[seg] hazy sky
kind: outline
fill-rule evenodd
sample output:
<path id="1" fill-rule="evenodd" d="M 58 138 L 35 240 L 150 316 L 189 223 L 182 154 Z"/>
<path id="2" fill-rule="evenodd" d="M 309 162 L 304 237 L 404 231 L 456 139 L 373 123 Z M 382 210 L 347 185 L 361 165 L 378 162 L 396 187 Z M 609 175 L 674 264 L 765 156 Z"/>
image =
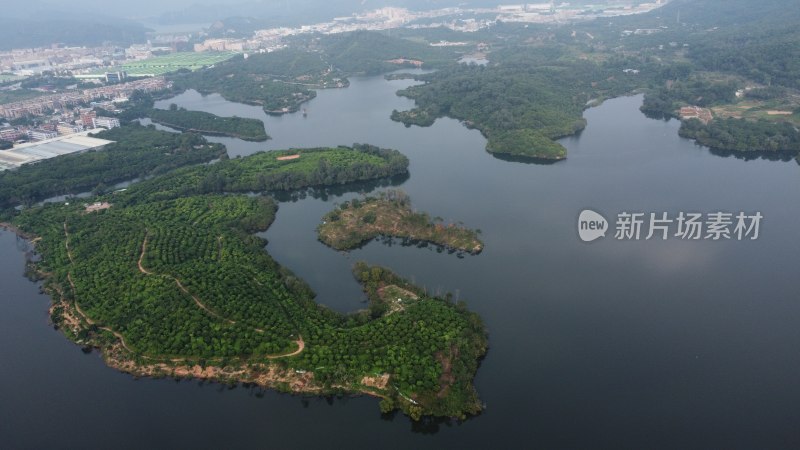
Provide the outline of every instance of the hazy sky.
<path id="1" fill-rule="evenodd" d="M 482 6 L 492 6 L 503 2 L 496 0 L 307 0 L 146 0 L 122 1 L 94 0 L 5 0 L 2 13 L 4 17 L 57 16 L 62 17 L 72 15 L 100 15 L 141 20 L 168 16 L 177 20 L 181 19 L 190 20 L 194 17 L 202 17 L 209 21 L 217 20 L 232 16 L 253 16 L 266 19 L 271 16 L 285 17 L 289 15 L 301 20 L 303 15 L 309 15 L 315 20 L 322 14 L 350 14 L 354 12 L 386 6 L 397 6 L 418 9 L 431 9 L 457 5 Z"/>
<path id="2" fill-rule="evenodd" d="M 305 23 L 316 21 L 320 19 L 388 6 L 395 6 L 421 10 L 455 6 L 474 7 L 485 7 L 511 3 L 522 3 L 515 0 L 227 0 L 142 0 L 124 1 L 102 0 L 3 0 L 2 14 L 5 18 L 38 16 L 43 17 L 62 18 L 72 16 L 107 16 L 153 22 L 157 20 L 188 23 L 203 22 L 211 22 L 233 16 L 244 16 L 265 19 L 277 19 L 288 18 Z M 571 0 L 571 3 L 584 3 L 589 0 Z M 593 0 L 592 3 L 603 3 L 610 0 Z M 613 0 L 617 2 L 626 0 Z"/>

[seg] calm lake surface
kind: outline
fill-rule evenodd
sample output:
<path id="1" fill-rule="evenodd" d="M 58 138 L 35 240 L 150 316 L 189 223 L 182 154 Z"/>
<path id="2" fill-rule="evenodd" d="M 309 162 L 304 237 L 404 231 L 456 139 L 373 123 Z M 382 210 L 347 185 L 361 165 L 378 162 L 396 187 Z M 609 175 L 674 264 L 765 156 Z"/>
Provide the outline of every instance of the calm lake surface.
<path id="1" fill-rule="evenodd" d="M 570 159 L 548 166 L 505 161 L 488 154 L 481 134 L 447 118 L 428 128 L 407 128 L 388 119 L 392 110 L 412 108 L 413 102 L 393 94 L 412 82 L 355 77 L 348 89 L 322 91 L 307 106 L 308 113 L 269 118 L 260 109 L 190 92 L 157 105 L 178 104 L 189 109 L 264 119 L 272 140 L 262 144 L 210 137 L 227 145 L 232 156 L 273 149 L 365 143 L 398 149 L 410 157 L 410 177 L 400 183 L 418 209 L 483 230 L 484 253 L 463 258 L 430 249 L 373 243 L 345 255 L 317 243 L 314 229 L 323 214 L 355 193 L 282 202 L 275 223 L 265 234 L 269 253 L 312 285 L 320 302 L 345 312 L 363 307 L 363 297 L 349 270 L 357 259 L 386 266 L 432 291 L 453 291 L 483 317 L 490 333 L 490 349 L 475 382 L 487 409 L 482 415 L 462 423 L 433 423 L 415 427 L 406 417 L 381 418 L 376 399 L 363 397 L 326 400 L 185 381 L 136 379 L 105 367 L 96 352 L 87 355 L 47 324 L 48 299 L 23 274 L 26 245 L 7 232 L 0 233 L 0 362 L 0 447 L 95 448 L 241 448 L 512 448 L 797 448 L 800 444 L 800 299 L 797 294 L 800 210 L 800 168 L 796 163 L 719 157 L 677 135 L 679 123 L 646 119 L 638 110 L 642 97 L 617 98 L 585 112 L 589 125 L 579 136 L 563 140 Z M 610 236 L 588 245 L 579 241 L 575 227 L 579 212 L 589 207 L 613 219 L 618 212 L 761 212 L 764 216 L 758 241 L 616 241 Z"/>

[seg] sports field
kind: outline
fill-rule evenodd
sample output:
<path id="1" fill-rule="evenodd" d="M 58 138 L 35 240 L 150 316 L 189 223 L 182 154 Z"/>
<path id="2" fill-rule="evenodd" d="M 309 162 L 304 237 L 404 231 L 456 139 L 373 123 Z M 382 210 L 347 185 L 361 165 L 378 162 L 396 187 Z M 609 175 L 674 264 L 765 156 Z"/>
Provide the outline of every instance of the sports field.
<path id="1" fill-rule="evenodd" d="M 130 62 L 123 65 L 122 70 L 126 71 L 129 76 L 157 75 L 161 75 L 183 69 L 196 70 L 203 67 L 209 66 L 229 59 L 238 53 L 232 52 L 205 52 L 201 53 L 187 52 L 181 52 L 167 55 L 159 56 L 139 61 Z"/>
<path id="2" fill-rule="evenodd" d="M 0 83 L 3 83 L 12 81 L 16 81 L 24 79 L 24 77 L 22 77 L 16 76 L 12 74 L 0 74 Z"/>

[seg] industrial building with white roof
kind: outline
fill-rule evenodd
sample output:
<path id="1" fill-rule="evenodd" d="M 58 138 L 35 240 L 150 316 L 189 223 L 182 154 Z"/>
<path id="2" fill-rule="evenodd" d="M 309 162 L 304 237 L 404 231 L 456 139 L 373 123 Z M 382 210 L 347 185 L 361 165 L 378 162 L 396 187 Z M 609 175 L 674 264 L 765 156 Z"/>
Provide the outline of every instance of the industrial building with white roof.
<path id="1" fill-rule="evenodd" d="M 23 165 L 33 163 L 58 156 L 69 154 L 101 149 L 114 141 L 100 139 L 88 136 L 88 132 L 83 132 L 32 143 L 19 145 L 10 150 L 0 151 L 0 171 L 17 168 Z"/>

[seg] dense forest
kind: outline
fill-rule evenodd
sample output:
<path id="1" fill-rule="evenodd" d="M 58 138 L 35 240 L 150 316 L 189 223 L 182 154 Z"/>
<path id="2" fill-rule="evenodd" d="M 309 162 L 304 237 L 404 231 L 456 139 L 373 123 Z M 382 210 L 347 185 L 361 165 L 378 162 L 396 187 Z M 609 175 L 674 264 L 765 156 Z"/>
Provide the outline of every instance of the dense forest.
<path id="1" fill-rule="evenodd" d="M 416 109 L 393 112 L 392 118 L 407 125 L 430 126 L 438 117 L 452 117 L 480 130 L 488 138 L 487 151 L 535 158 L 562 159 L 567 152 L 553 140 L 583 128 L 582 110 L 607 98 L 631 92 L 646 92 L 643 111 L 653 117 L 674 117 L 681 106 L 715 107 L 742 104 L 735 92 L 746 87 L 744 100 L 773 101 L 768 109 L 760 105 L 742 105 L 740 109 L 755 108 L 744 117 L 796 122 L 795 118 L 782 116 L 767 117 L 763 110 L 797 111 L 800 46 L 796 26 L 800 13 L 788 0 L 767 0 L 755 8 L 748 0 L 676 0 L 648 14 L 618 17 L 563 26 L 499 23 L 490 29 L 464 35 L 443 29 L 394 30 L 385 46 L 393 57 L 413 57 L 416 43 L 444 39 L 471 43 L 459 51 L 469 53 L 480 42 L 480 52 L 488 55 L 489 65 L 482 67 L 453 64 L 456 54 L 426 55 L 438 72 L 414 77 L 426 83 L 399 92 L 416 101 Z M 362 49 L 355 33 L 321 38 L 317 47 L 333 56 L 340 52 L 349 56 L 347 71 L 381 72 L 380 58 Z"/>
<path id="2" fill-rule="evenodd" d="M 61 156 L 0 173 L 0 211 L 20 204 L 29 205 L 53 196 L 78 193 L 91 190 L 100 192 L 119 182 L 165 173 L 178 167 L 206 162 L 214 159 L 227 157 L 224 146 L 208 143 L 202 136 L 195 134 L 178 134 L 160 131 L 135 124 L 100 132 L 98 138 L 116 141 L 102 150 Z"/>
<path id="3" fill-rule="evenodd" d="M 115 113 L 103 111 L 102 114 L 114 115 L 124 124 L 139 124 L 139 119 L 146 118 L 154 122 L 181 131 L 213 136 L 228 136 L 249 141 L 264 141 L 270 138 L 266 132 L 263 120 L 237 117 L 224 117 L 202 111 L 192 111 L 179 107 L 173 103 L 166 109 L 154 108 L 155 100 L 173 97 L 174 92 L 166 89 L 162 91 L 152 93 L 134 92 L 130 97 L 123 110 Z"/>
<path id="4" fill-rule="evenodd" d="M 559 58 L 564 51 L 556 47 L 542 49 L 522 46 L 492 53 L 492 62 L 489 66 L 459 65 L 416 77 L 426 83 L 403 90 L 399 94 L 414 99 L 418 107 L 409 111 L 394 111 L 391 118 L 409 125 L 429 126 L 436 118 L 447 116 L 462 120 L 469 126 L 479 129 L 488 139 L 487 150 L 496 153 L 544 159 L 564 159 L 567 151 L 553 140 L 573 134 L 586 126 L 581 113 L 591 102 L 624 93 L 641 83 L 642 78 L 622 72 L 624 61 L 612 61 L 600 64 L 592 62 Z"/>
<path id="5" fill-rule="evenodd" d="M 699 143 L 714 149 L 742 152 L 758 151 L 763 152 L 800 152 L 800 131 L 789 123 L 776 123 L 763 120 L 757 121 L 750 121 L 741 119 L 729 118 L 727 119 L 715 119 L 707 125 L 702 124 L 699 120 L 694 119 L 683 122 L 679 131 L 680 136 L 693 139 Z"/>
<path id="6" fill-rule="evenodd" d="M 135 199 L 161 199 L 207 193 L 285 191 L 318 186 L 333 186 L 359 181 L 386 178 L 407 173 L 409 160 L 398 151 L 385 149 L 365 144 L 354 144 L 352 148 L 346 147 L 306 149 L 257 153 L 248 157 L 225 160 L 212 165 L 191 167 L 177 170 L 169 177 L 161 177 L 141 182 L 130 190 L 136 193 Z"/>
<path id="7" fill-rule="evenodd" d="M 442 47 L 432 47 L 425 43 L 369 31 L 360 31 L 356 32 L 330 35 L 321 40 L 318 44 L 326 58 L 335 68 L 346 74 L 376 75 L 404 67 L 415 67 L 410 64 L 397 64 L 388 61 L 400 59 L 422 61 L 425 68 L 435 68 L 450 64 L 457 59 L 452 48 Z"/>
<path id="8" fill-rule="evenodd" d="M 175 129 L 209 135 L 229 136 L 249 141 L 266 141 L 269 137 L 265 131 L 263 121 L 256 119 L 233 117 L 221 117 L 210 113 L 199 111 L 189 111 L 184 108 L 178 108 L 174 103 L 166 110 L 153 108 L 148 111 L 146 116 L 155 122 Z"/>
<path id="9" fill-rule="evenodd" d="M 667 117 L 674 116 L 675 109 L 685 104 L 706 106 L 736 103 L 734 92 L 748 86 L 748 99 L 759 100 L 789 99 L 792 93 L 785 88 L 800 89 L 800 35 L 795 24 L 800 18 L 800 11 L 785 0 L 773 0 L 762 2 L 754 9 L 751 2 L 736 0 L 724 3 L 707 0 L 686 1 L 677 0 L 662 9 L 659 21 L 651 22 L 650 26 L 660 25 L 659 32 L 649 36 L 629 37 L 619 41 L 629 49 L 656 55 L 668 66 L 679 70 L 648 94 L 642 109 L 650 115 Z M 678 11 L 683 11 L 680 24 L 666 22 L 663 17 L 677 17 Z M 642 23 L 646 18 L 627 18 L 627 22 Z"/>
<path id="10" fill-rule="evenodd" d="M 204 94 L 218 93 L 230 101 L 262 106 L 266 113 L 279 114 L 298 111 L 301 104 L 315 97 L 314 88 L 339 87 L 346 85 L 346 81 L 341 79 L 317 53 L 286 49 L 269 53 L 251 55 L 247 58 L 239 56 L 218 64 L 209 69 L 173 75 L 174 88 L 179 91 L 194 89 Z"/>
<path id="11" fill-rule="evenodd" d="M 349 83 L 346 77 L 355 74 L 366 74 L 373 75 L 413 65 L 409 64 L 396 64 L 388 61 L 395 59 L 407 59 L 424 61 L 426 66 L 437 67 L 456 60 L 454 51 L 376 32 L 354 32 L 326 36 L 322 39 L 317 36 L 296 38 L 290 48 L 268 53 L 236 57 L 217 65 L 211 69 L 173 75 L 174 87 L 179 91 L 194 89 L 204 94 L 218 93 L 230 101 L 262 106 L 268 114 L 280 114 L 298 111 L 302 104 L 316 96 L 315 89 L 346 87 Z"/>
<path id="12" fill-rule="evenodd" d="M 681 106 L 730 107 L 721 117 L 743 117 L 754 123 L 741 123 L 738 138 L 748 129 L 759 135 L 757 147 L 785 146 L 792 140 L 788 128 L 777 124 L 771 129 L 782 138 L 764 138 L 765 125 L 755 123 L 757 119 L 798 124 L 796 118 L 783 112 L 799 109 L 800 42 L 796 25 L 800 17 L 800 11 L 788 0 L 766 0 L 756 8 L 747 0 L 718 1 L 712 0 L 675 0 L 651 13 L 574 24 L 570 26 L 527 26 L 499 23 L 491 32 L 481 31 L 475 35 L 488 49 L 489 64 L 484 67 L 448 65 L 434 73 L 415 77 L 426 83 L 403 90 L 400 94 L 416 100 L 416 108 L 408 111 L 394 111 L 391 118 L 409 125 L 429 126 L 439 117 L 452 117 L 480 130 L 488 140 L 487 151 L 538 158 L 562 159 L 567 151 L 553 140 L 583 128 L 582 111 L 601 100 L 630 92 L 646 92 L 642 109 L 648 116 L 660 118 L 676 117 Z M 704 134 L 717 134 L 729 124 L 720 124 Z M 755 143 L 752 139 L 746 144 L 725 146 L 751 148 Z M 767 115 L 766 110 L 779 110 L 780 114 Z M 697 135 L 693 128 L 684 135 Z"/>
<path id="13" fill-rule="evenodd" d="M 772 0 L 759 3 L 758 8 L 753 8 L 751 3 L 738 0 L 724 5 L 726 9 L 740 12 L 746 20 L 731 27 L 722 27 L 707 33 L 692 42 L 688 56 L 702 70 L 732 73 L 743 76 L 752 81 L 766 85 L 777 85 L 795 88 L 800 88 L 800 31 L 797 26 L 800 16 L 797 5 L 790 2 Z"/>
<path id="14" fill-rule="evenodd" d="M 782 28 L 765 30 L 755 35 L 736 32 L 711 40 L 702 41 L 693 46 L 689 55 L 700 69 L 734 73 L 765 85 L 778 85 L 800 89 L 800 32 L 795 24 Z"/>
<path id="15" fill-rule="evenodd" d="M 666 77 L 660 78 L 646 94 L 642 110 L 650 117 L 676 117 L 679 108 L 688 104 L 714 109 L 715 119 L 706 125 L 694 120 L 683 122 L 679 134 L 715 149 L 736 152 L 797 152 L 797 117 L 790 114 L 800 105 L 800 37 L 796 25 L 800 17 L 800 10 L 786 0 L 770 0 L 759 3 L 757 9 L 747 0 L 733 0 L 725 3 L 708 0 L 675 0 L 662 9 L 658 17 L 626 18 L 626 22 L 639 24 L 650 19 L 650 26 L 659 26 L 660 32 L 649 36 L 627 38 L 622 41 L 628 49 L 656 55 L 663 61 Z M 669 24 L 664 18 L 677 17 L 680 10 L 681 23 Z M 772 110 L 781 114 L 766 113 Z"/>
<path id="16" fill-rule="evenodd" d="M 694 105 L 702 107 L 706 107 L 730 103 L 736 100 L 736 92 L 741 86 L 734 81 L 713 81 L 694 77 L 684 80 L 675 81 L 666 86 L 651 90 L 645 97 L 641 110 L 649 116 L 656 118 L 663 118 L 678 117 L 677 113 L 681 106 L 688 105 Z"/>
<path id="17" fill-rule="evenodd" d="M 57 300 L 52 319 L 75 341 L 127 354 L 127 358 L 143 367 L 156 361 L 163 367 L 191 364 L 237 368 L 245 379 L 265 365 L 298 374 L 312 373 L 311 392 L 368 392 L 382 397 L 381 408 L 384 412 L 399 408 L 416 420 L 425 415 L 460 417 L 480 412 L 481 406 L 471 380 L 488 345 L 480 318 L 449 298 L 435 298 L 385 269 L 358 264 L 354 272 L 370 298 L 370 309 L 343 316 L 314 303 L 311 290 L 264 252 L 265 241 L 251 233 L 268 228 L 277 208 L 270 197 L 223 194 L 232 191 L 277 187 L 301 189 L 318 184 L 329 184 L 373 178 L 406 169 L 407 159 L 396 152 L 363 145 L 357 147 L 265 153 L 197 168 L 183 169 L 136 184 L 126 191 L 99 198 L 110 202 L 107 209 L 89 213 L 81 204 L 50 204 L 24 210 L 13 221 L 21 230 L 41 237 L 36 249 L 43 256 L 36 270 L 50 275 L 45 286 Z M 223 183 L 206 187 L 205 177 L 214 174 Z M 174 186 L 195 186 L 190 193 Z M 221 193 L 203 193 L 208 188 Z"/>

